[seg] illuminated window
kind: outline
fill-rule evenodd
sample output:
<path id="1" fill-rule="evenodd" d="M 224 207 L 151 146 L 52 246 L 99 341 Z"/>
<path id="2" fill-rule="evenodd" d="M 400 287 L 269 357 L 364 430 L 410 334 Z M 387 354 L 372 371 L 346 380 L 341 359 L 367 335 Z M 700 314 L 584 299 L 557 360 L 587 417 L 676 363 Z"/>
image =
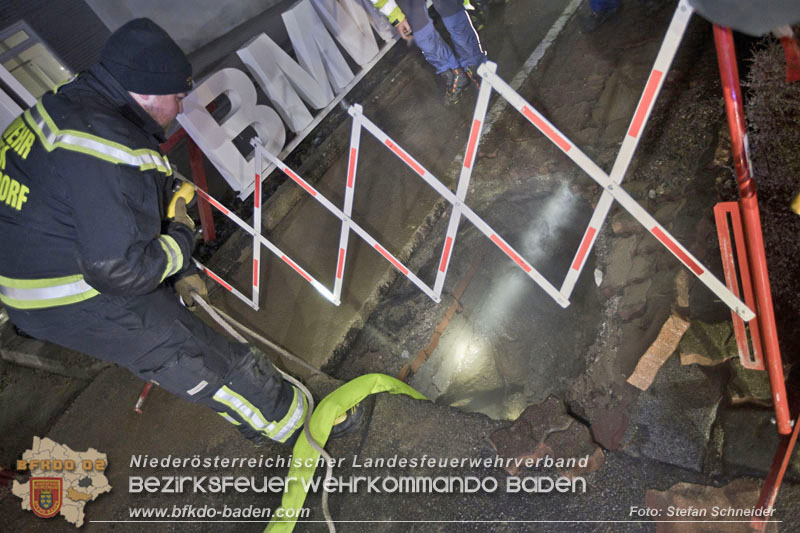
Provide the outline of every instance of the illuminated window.
<path id="1" fill-rule="evenodd" d="M 0 63 L 34 98 L 38 98 L 44 93 L 50 90 L 71 77 L 71 73 L 59 59 L 25 22 L 19 22 L 0 32 Z"/>

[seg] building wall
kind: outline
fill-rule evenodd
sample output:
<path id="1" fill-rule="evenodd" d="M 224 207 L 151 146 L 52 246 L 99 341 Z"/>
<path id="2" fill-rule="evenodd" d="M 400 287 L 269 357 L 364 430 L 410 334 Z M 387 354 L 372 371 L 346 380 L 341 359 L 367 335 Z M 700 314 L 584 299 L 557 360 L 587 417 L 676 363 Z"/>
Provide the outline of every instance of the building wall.
<path id="1" fill-rule="evenodd" d="M 285 0 L 105 0 L 85 0 L 110 30 L 114 30 L 129 20 L 140 17 L 148 17 L 163 27 L 176 41 L 186 53 L 191 53 L 206 44 L 229 32 L 243 23 Z"/>
<path id="2" fill-rule="evenodd" d="M 74 73 L 84 70 L 93 63 L 108 36 L 110 31 L 84 0 L 1 0 L 0 5 L 0 29 L 3 29 L 23 19 L 39 36 L 67 65 Z"/>

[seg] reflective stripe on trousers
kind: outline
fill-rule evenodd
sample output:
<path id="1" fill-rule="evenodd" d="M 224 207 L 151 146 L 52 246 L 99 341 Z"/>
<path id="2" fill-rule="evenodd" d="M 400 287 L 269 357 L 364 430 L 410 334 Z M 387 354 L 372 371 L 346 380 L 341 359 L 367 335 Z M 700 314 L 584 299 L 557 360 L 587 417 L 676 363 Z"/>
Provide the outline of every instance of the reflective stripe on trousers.
<path id="1" fill-rule="evenodd" d="M 284 417 L 279 421 L 268 421 L 259 409 L 242 396 L 232 390 L 227 386 L 222 386 L 213 396 L 214 400 L 222 404 L 256 431 L 278 442 L 284 442 L 298 429 L 303 425 L 307 406 L 306 397 L 293 385 L 294 396 L 291 404 Z M 220 414 L 230 422 L 239 425 L 234 417 L 226 412 Z"/>

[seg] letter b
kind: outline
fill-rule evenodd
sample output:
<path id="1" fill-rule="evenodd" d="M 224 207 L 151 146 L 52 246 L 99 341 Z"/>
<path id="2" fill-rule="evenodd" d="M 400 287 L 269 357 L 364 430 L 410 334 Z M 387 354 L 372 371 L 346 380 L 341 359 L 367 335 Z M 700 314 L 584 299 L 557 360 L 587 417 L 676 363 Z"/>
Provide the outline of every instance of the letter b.
<path id="1" fill-rule="evenodd" d="M 184 112 L 178 118 L 180 123 L 220 172 L 232 188 L 238 191 L 240 198 L 246 198 L 253 190 L 255 178 L 254 157 L 244 158 L 232 141 L 247 128 L 252 127 L 270 152 L 276 155 L 283 149 L 286 135 L 285 128 L 278 114 L 269 107 L 257 104 L 257 91 L 245 73 L 237 69 L 227 68 L 214 73 L 183 100 Z M 223 94 L 227 96 L 231 104 L 231 111 L 218 123 L 206 109 L 207 105 Z"/>

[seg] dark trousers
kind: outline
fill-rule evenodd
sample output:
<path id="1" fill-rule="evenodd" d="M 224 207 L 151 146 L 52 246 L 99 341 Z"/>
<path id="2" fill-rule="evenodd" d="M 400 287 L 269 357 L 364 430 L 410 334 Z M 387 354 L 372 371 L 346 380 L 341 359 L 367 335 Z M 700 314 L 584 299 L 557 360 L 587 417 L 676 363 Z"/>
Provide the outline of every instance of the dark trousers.
<path id="1" fill-rule="evenodd" d="M 425 0 L 397 0 L 398 5 L 405 15 L 414 33 L 427 25 L 430 21 Z M 433 6 L 439 14 L 443 18 L 452 16 L 464 10 L 463 1 L 455 0 L 433 0 Z"/>
<path id="2" fill-rule="evenodd" d="M 11 321 L 30 335 L 125 367 L 144 380 L 152 380 L 166 390 L 193 402 L 207 405 L 236 426 L 246 437 L 253 438 L 261 434 L 284 443 L 302 424 L 305 408 L 305 399 L 295 387 L 283 380 L 263 354 L 247 345 L 229 341 L 209 327 L 184 307 L 170 288 L 163 286 L 144 296 L 120 297 L 100 295 L 84 302 L 55 308 L 28 311 L 15 309 L 8 310 Z"/>
<path id="3" fill-rule="evenodd" d="M 485 61 L 486 57 L 480 43 L 479 38 L 463 6 L 463 0 L 434 0 L 433 5 L 442 18 L 444 24 L 450 34 L 455 49 L 455 53 L 437 32 L 428 14 L 425 0 L 397 0 L 398 5 L 405 15 L 415 36 L 414 41 L 430 64 L 435 68 L 437 74 L 454 68 L 476 66 Z"/>

